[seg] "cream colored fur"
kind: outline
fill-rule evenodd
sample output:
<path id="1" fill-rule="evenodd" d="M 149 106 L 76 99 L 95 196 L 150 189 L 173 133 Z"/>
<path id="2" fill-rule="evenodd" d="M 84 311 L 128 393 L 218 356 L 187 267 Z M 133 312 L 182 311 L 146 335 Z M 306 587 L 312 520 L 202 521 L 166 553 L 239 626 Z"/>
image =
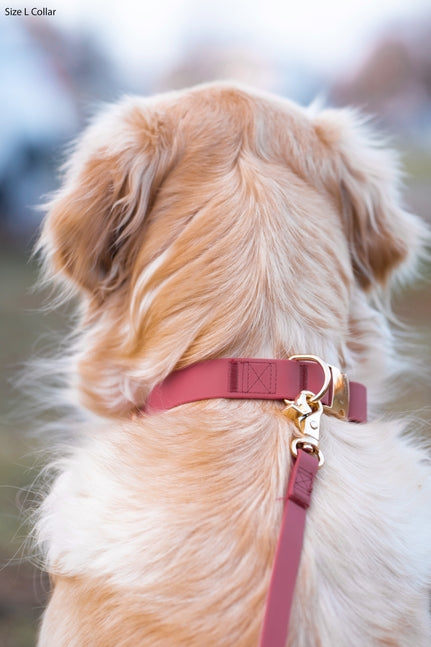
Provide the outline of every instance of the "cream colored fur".
<path id="1" fill-rule="evenodd" d="M 66 169 L 63 186 L 51 202 L 39 244 L 49 274 L 80 296 L 81 307 L 77 338 L 70 353 L 69 384 L 79 412 L 89 411 L 64 457 L 57 460 L 57 475 L 40 511 L 37 533 L 55 587 L 42 624 L 39 647 L 251 647 L 257 645 L 291 460 L 288 446 L 292 431 L 279 402 L 225 401 L 196 402 L 156 415 L 133 415 L 153 386 L 173 370 L 201 360 L 223 356 L 287 357 L 294 353 L 313 353 L 347 370 L 350 377 L 368 385 L 371 422 L 360 426 L 324 416 L 321 434 L 326 463 L 319 472 L 310 509 L 288 643 L 292 647 L 427 647 L 431 639 L 429 596 L 431 580 L 431 469 L 416 441 L 405 439 L 403 423 L 381 419 L 381 402 L 398 364 L 384 310 L 379 306 L 395 275 L 413 266 L 425 230 L 418 220 L 401 209 L 397 193 L 397 170 L 393 154 L 383 149 L 351 111 L 306 111 L 284 99 L 228 84 L 212 84 L 148 99 L 128 98 L 99 116 L 80 139 Z"/>

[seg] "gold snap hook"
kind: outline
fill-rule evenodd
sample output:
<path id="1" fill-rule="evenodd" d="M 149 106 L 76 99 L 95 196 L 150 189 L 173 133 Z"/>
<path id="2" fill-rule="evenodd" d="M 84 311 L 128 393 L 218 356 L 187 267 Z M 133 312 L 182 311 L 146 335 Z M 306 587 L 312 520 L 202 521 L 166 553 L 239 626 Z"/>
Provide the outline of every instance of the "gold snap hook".
<path id="1" fill-rule="evenodd" d="M 315 455 L 318 459 L 318 464 L 319 468 L 323 465 L 325 461 L 323 453 L 315 443 L 308 442 L 305 438 L 294 438 L 291 443 L 291 452 L 294 458 L 297 458 L 299 448 L 307 452 Z"/>
<path id="2" fill-rule="evenodd" d="M 323 465 L 324 461 L 323 453 L 319 450 L 320 430 L 320 421 L 323 410 L 323 406 L 320 401 L 312 402 L 310 398 L 313 394 L 310 392 L 302 391 L 294 403 L 288 405 L 284 411 L 285 415 L 295 422 L 296 426 L 301 435 L 293 439 L 291 443 L 291 450 L 292 454 L 296 459 L 298 448 L 318 456 L 319 461 L 319 467 Z M 307 402 L 308 412 L 304 405 Z"/>
<path id="3" fill-rule="evenodd" d="M 287 407 L 282 412 L 294 422 L 301 435 L 293 439 L 291 443 L 291 449 L 292 455 L 296 458 L 298 453 L 298 449 L 302 449 L 317 456 L 319 461 L 319 467 L 323 465 L 324 461 L 324 457 L 319 448 L 320 422 L 321 416 L 323 412 L 323 406 L 321 400 L 328 390 L 332 378 L 332 374 L 329 365 L 318 357 L 313 355 L 293 355 L 288 359 L 299 361 L 308 361 L 316 363 L 322 368 L 324 375 L 324 380 L 320 390 L 316 393 L 306 390 L 301 391 L 294 401 L 285 400 Z"/>

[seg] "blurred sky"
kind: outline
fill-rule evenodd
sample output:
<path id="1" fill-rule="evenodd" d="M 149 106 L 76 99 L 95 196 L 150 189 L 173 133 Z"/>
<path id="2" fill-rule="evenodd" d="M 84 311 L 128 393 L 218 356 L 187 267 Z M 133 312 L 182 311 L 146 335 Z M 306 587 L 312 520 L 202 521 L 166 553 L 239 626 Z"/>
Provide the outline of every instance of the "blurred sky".
<path id="1" fill-rule="evenodd" d="M 150 69 L 154 75 L 162 74 L 187 48 L 210 39 L 220 46 L 224 41 L 253 48 L 256 54 L 263 58 L 297 59 L 329 77 L 349 68 L 352 62 L 360 60 L 381 30 L 402 24 L 431 12 L 430 0 L 227 0 L 118 0 L 45 0 L 39 4 L 56 10 L 55 23 L 68 28 L 85 29 L 94 36 L 120 65 L 123 73 L 133 77 L 140 66 Z M 3 0 L 3 6 L 26 7 L 26 0 Z"/>

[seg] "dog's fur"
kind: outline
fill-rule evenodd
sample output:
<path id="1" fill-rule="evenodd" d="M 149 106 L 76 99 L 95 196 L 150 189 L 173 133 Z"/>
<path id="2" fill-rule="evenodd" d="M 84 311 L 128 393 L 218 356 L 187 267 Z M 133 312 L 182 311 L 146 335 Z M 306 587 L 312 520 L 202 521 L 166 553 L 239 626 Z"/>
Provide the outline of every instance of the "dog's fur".
<path id="1" fill-rule="evenodd" d="M 42 506 L 37 531 L 55 587 L 41 628 L 40 647 L 251 647 L 257 645 L 291 460 L 288 444 L 293 431 L 278 402 L 213 400 L 193 403 L 156 415 L 132 415 L 154 385 L 176 368 L 220 356 L 284 358 L 294 353 L 312 353 L 347 370 L 350 377 L 368 386 L 371 422 L 360 426 L 323 416 L 320 442 L 327 462 L 319 472 L 309 514 L 288 644 L 297 647 L 424 647 L 430 645 L 429 587 L 431 578 L 430 469 L 416 441 L 405 439 L 403 423 L 381 420 L 381 399 L 398 364 L 382 301 L 396 275 L 411 267 L 426 229 L 400 206 L 397 191 L 398 174 L 393 154 L 383 148 L 352 111 L 302 109 L 284 99 L 219 82 L 148 99 L 128 98 L 98 117 L 79 141 L 66 170 L 63 186 L 51 202 L 39 244 L 49 272 L 80 295 L 82 305 L 78 339 L 71 354 L 70 387 L 88 416 L 67 456 L 59 462 L 59 472 Z"/>

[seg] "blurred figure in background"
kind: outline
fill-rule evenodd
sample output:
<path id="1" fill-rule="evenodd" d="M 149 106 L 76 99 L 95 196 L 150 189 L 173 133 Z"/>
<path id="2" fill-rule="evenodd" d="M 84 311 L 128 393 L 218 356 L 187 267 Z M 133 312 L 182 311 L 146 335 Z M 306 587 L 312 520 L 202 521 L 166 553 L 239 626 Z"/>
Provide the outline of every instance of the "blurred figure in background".
<path id="1" fill-rule="evenodd" d="M 86 120 L 92 107 L 102 100 L 114 98 L 118 83 L 107 58 L 85 34 L 73 34 L 57 29 L 54 23 L 37 19 L 15 21 L 3 19 L 0 23 L 0 84 L 2 95 L 2 108 L 0 116 L 0 225 L 3 236 L 13 237 L 16 242 L 27 240 L 38 225 L 40 216 L 35 208 L 45 194 L 54 188 L 58 167 L 61 162 L 61 150 L 65 143 L 73 137 Z"/>

